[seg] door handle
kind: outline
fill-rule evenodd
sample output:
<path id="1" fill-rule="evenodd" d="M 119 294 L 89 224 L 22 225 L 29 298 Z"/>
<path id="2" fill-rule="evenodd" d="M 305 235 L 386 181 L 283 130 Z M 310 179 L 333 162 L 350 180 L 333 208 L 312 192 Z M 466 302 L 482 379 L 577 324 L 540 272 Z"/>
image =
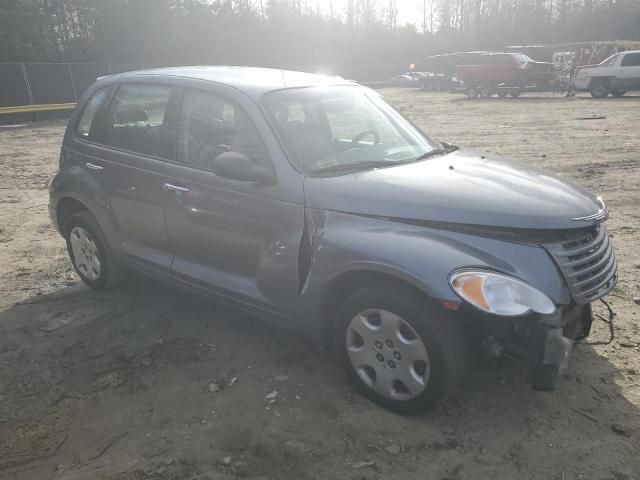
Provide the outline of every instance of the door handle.
<path id="1" fill-rule="evenodd" d="M 163 190 L 167 191 L 182 192 L 189 192 L 189 189 L 185 187 L 175 185 L 168 183 L 164 183 L 162 186 Z"/>
<path id="2" fill-rule="evenodd" d="M 94 164 L 90 162 L 88 162 L 85 164 L 88 169 L 93 170 L 100 171 L 104 169 L 102 166 Z"/>

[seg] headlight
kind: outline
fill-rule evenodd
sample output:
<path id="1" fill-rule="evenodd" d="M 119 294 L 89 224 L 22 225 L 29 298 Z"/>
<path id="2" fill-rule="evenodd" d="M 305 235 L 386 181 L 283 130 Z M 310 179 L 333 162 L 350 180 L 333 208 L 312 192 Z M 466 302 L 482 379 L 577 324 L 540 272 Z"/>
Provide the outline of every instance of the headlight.
<path id="1" fill-rule="evenodd" d="M 497 315 L 508 316 L 518 316 L 533 311 L 543 314 L 552 314 L 556 308 L 553 302 L 543 293 L 521 281 L 512 277 L 488 271 L 459 271 L 453 273 L 450 278 L 450 285 L 459 296 L 480 310 Z"/>

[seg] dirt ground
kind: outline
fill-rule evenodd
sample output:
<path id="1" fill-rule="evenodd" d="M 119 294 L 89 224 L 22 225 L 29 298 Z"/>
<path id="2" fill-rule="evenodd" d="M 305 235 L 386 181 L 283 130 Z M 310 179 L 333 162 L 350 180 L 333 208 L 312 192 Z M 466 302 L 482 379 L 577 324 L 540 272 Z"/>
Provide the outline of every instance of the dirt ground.
<path id="1" fill-rule="evenodd" d="M 519 364 L 473 365 L 462 388 L 442 406 L 424 417 L 401 417 L 378 408 L 356 394 L 329 354 L 316 352 L 305 339 L 266 326 L 229 309 L 138 277 L 113 294 L 98 294 L 82 286 L 70 268 L 63 242 L 48 222 L 46 185 L 56 168 L 64 121 L 36 123 L 20 128 L 0 128 L 0 478 L 15 479 L 411 479 L 640 479 L 640 307 L 632 299 L 640 295 L 640 97 L 598 100 L 584 96 L 568 99 L 552 95 L 514 100 L 468 101 L 454 95 L 390 89 L 381 93 L 434 138 L 497 152 L 562 173 L 604 196 L 612 213 L 609 225 L 619 262 L 620 283 L 609 298 L 618 314 L 616 342 L 608 346 L 578 346 L 557 393 L 534 393 L 524 382 L 525 373 Z M 594 338 L 605 338 L 606 328 L 596 324 Z"/>

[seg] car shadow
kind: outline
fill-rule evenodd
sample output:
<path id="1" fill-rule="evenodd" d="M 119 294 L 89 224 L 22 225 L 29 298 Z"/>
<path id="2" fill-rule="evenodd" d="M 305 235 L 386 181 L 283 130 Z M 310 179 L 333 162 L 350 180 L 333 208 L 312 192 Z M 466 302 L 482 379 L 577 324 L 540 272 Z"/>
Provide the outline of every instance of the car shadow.
<path id="1" fill-rule="evenodd" d="M 525 371 L 516 361 L 495 366 L 475 361 L 462 387 L 432 412 L 418 417 L 401 417 L 380 409 L 354 391 L 330 352 L 317 352 L 307 338 L 266 325 L 233 309 L 136 276 L 125 287 L 109 293 L 96 293 L 80 285 L 22 301 L 0 312 L 0 476 L 11 475 L 15 478 L 43 478 L 62 468 L 75 470 L 79 476 L 114 463 L 121 475 L 107 478 L 166 478 L 161 475 L 147 477 L 144 468 L 154 468 L 167 456 L 173 463 L 163 465 L 169 479 L 180 467 L 203 473 L 211 470 L 252 478 L 303 478 L 310 470 L 319 471 L 370 459 L 380 471 L 411 479 L 417 471 L 454 479 L 456 469 L 473 467 L 480 477 L 501 468 L 505 478 L 560 478 L 560 474 L 594 473 L 594 478 L 632 478 L 640 469 L 637 448 L 640 436 L 640 386 L 621 390 L 620 378 L 632 373 L 621 370 L 604 353 L 586 345 L 576 349 L 569 369 L 555 394 L 534 392 L 524 383 Z M 384 448 L 390 441 L 402 445 L 402 453 L 414 459 L 413 466 L 395 463 Z M 238 475 L 237 466 L 213 463 L 211 458 L 241 458 L 246 475 Z"/>

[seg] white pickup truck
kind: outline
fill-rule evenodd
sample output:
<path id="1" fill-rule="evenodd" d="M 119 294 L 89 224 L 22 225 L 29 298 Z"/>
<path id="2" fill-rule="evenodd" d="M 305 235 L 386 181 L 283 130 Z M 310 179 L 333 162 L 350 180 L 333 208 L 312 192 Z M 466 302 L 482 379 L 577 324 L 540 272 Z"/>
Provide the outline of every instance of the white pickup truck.
<path id="1" fill-rule="evenodd" d="M 610 94 L 615 97 L 623 96 L 628 90 L 640 90 L 640 50 L 616 53 L 597 65 L 589 65 L 578 67 L 575 72 L 573 82 L 574 88 L 579 91 L 590 91 L 592 96 L 596 98 L 603 98 Z"/>

